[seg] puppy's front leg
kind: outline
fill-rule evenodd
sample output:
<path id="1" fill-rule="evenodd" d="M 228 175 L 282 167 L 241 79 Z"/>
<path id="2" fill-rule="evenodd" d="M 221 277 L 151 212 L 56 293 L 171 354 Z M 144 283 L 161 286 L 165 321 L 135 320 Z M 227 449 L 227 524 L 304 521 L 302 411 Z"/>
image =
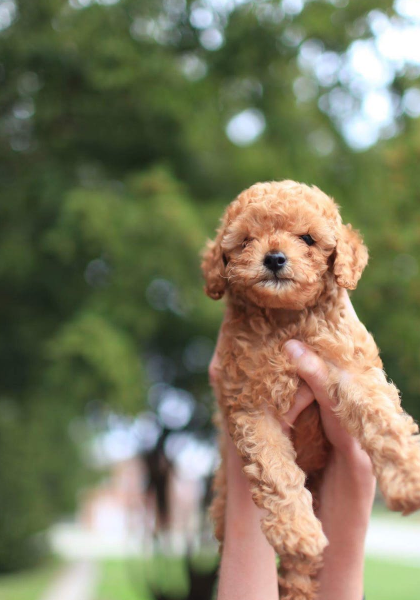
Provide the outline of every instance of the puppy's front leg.
<path id="1" fill-rule="evenodd" d="M 388 507 L 393 510 L 398 510 L 406 514 L 420 508 L 420 439 L 418 435 L 418 427 L 410 416 L 405 413 L 401 407 L 398 389 L 387 381 L 384 373 L 380 368 L 372 367 L 361 373 L 344 376 L 333 369 L 331 373 L 331 390 L 335 389 L 338 399 L 337 412 L 343 425 L 353 436 L 357 438 L 372 460 L 374 471 Z"/>
<path id="2" fill-rule="evenodd" d="M 312 600 L 315 596 L 317 586 L 314 580 L 314 576 L 322 564 L 322 554 L 327 542 L 320 523 L 313 513 L 311 493 L 305 488 L 305 475 L 295 462 L 296 454 L 291 442 L 283 432 L 279 423 L 268 411 L 254 409 L 253 411 L 238 411 L 230 414 L 228 421 L 230 432 L 237 447 L 245 462 L 244 472 L 250 480 L 252 496 L 256 504 L 268 512 L 262 520 L 262 529 L 269 541 L 281 558 L 281 578 L 282 600 Z"/>

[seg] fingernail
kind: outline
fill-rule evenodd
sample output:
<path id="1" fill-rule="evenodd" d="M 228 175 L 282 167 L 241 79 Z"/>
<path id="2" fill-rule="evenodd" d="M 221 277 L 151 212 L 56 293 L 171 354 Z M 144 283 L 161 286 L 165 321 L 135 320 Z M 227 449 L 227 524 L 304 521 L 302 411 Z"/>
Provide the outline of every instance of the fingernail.
<path id="1" fill-rule="evenodd" d="M 284 347 L 286 351 L 293 360 L 297 361 L 302 355 L 305 351 L 305 346 L 301 343 L 295 340 L 290 340 L 285 343 Z"/>

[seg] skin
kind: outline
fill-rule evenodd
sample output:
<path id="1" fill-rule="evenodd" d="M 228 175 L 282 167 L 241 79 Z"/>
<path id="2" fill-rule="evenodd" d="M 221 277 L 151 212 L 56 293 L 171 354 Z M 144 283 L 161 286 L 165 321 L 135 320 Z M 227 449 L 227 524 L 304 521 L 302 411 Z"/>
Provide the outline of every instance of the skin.
<path id="1" fill-rule="evenodd" d="M 370 460 L 356 439 L 352 437 L 341 427 L 326 390 L 328 367 L 315 353 L 296 340 L 291 340 L 285 346 L 291 360 L 296 364 L 298 374 L 304 382 L 299 389 L 295 403 L 286 415 L 287 424 L 281 425 L 288 436 L 297 417 L 310 403 L 317 401 L 320 407 L 323 428 L 332 447 L 330 459 L 325 471 L 320 490 L 320 505 L 318 515 L 330 544 L 324 552 L 324 564 L 319 574 L 319 600 L 362 600 L 363 589 L 364 544 L 375 492 L 375 481 Z M 226 527 L 220 573 L 218 600 L 273 600 L 279 598 L 275 552 L 266 539 L 259 525 L 264 512 L 254 506 L 249 489 L 249 483 L 242 470 L 243 464 L 228 434 L 226 434 L 227 456 L 227 482 Z M 211 379 L 217 362 L 217 349 L 209 369 Z M 356 320 L 353 308 L 348 300 L 347 308 Z"/>

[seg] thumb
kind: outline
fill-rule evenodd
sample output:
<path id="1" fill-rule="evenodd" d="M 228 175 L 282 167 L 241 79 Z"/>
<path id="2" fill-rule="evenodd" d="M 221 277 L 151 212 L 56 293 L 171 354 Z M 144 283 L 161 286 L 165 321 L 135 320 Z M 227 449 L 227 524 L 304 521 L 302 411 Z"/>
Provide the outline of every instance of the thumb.
<path id="1" fill-rule="evenodd" d="M 292 363 L 296 366 L 298 375 L 304 380 L 311 389 L 317 401 L 321 404 L 330 405 L 329 395 L 327 387 L 329 370 L 325 362 L 314 352 L 302 343 L 296 340 L 289 340 L 284 347 Z"/>

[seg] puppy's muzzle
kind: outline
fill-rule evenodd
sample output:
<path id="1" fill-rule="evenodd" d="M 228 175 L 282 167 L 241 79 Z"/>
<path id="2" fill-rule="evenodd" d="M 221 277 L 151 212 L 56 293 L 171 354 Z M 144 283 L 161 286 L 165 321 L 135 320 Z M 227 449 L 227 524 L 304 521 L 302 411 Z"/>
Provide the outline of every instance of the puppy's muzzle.
<path id="1" fill-rule="evenodd" d="M 264 258 L 263 263 L 266 268 L 274 273 L 276 273 L 282 269 L 285 265 L 287 261 L 287 257 L 281 252 L 271 252 L 266 254 Z"/>

